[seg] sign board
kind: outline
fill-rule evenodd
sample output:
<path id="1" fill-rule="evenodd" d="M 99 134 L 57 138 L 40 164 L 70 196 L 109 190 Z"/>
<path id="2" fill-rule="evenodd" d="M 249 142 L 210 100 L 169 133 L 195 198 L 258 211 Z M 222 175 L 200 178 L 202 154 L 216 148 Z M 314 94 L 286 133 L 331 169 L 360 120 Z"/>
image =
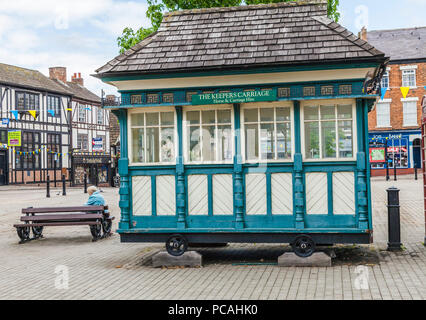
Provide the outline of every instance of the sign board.
<path id="1" fill-rule="evenodd" d="M 8 125 L 10 121 L 10 119 L 6 118 L 2 118 L 2 124 L 4 125 Z"/>
<path id="2" fill-rule="evenodd" d="M 385 162 L 385 148 L 370 148 L 370 162 L 373 163 L 378 163 Z"/>
<path id="3" fill-rule="evenodd" d="M 197 94 L 192 96 L 192 105 L 202 105 L 219 104 L 242 103 L 255 102 L 276 101 L 277 97 L 276 90 L 269 89 L 267 90 L 257 90 L 249 91 L 233 92 L 213 93 Z"/>
<path id="4" fill-rule="evenodd" d="M 92 141 L 92 151 L 96 152 L 101 151 L 103 151 L 103 139 L 102 137 L 98 138 L 93 138 Z"/>
<path id="5" fill-rule="evenodd" d="M 20 147 L 21 145 L 21 131 L 8 131 L 8 146 L 11 147 Z"/>

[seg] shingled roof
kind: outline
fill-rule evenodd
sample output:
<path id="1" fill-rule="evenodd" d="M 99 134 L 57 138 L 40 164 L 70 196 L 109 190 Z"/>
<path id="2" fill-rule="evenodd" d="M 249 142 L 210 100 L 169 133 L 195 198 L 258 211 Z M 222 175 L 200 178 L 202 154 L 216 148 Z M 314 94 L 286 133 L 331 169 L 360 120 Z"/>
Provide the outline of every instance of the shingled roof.
<path id="1" fill-rule="evenodd" d="M 384 52 L 389 56 L 391 60 L 407 60 L 426 59 L 426 27 L 421 27 L 417 28 L 412 28 L 388 30 L 367 31 L 367 40 L 373 45 Z"/>
<path id="2" fill-rule="evenodd" d="M 310 1 L 308 2 L 293 2 L 257 5 L 177 11 L 165 14 L 163 21 L 158 31 L 96 71 L 99 77 L 117 74 L 133 74 L 214 69 L 279 65 L 355 60 L 383 60 L 384 54 L 343 27 L 328 18 L 326 1 Z"/>
<path id="3" fill-rule="evenodd" d="M 66 83 L 56 79 L 52 81 L 54 81 L 61 86 L 68 90 L 72 92 L 75 98 L 81 99 L 85 101 L 92 102 L 96 104 L 100 104 L 101 102 L 101 98 L 92 92 L 90 91 L 85 87 L 77 83 L 67 81 Z"/>
<path id="4" fill-rule="evenodd" d="M 6 85 L 23 87 L 29 89 L 45 91 L 63 94 L 66 95 L 70 95 L 74 94 L 71 91 L 64 88 L 38 71 L 0 63 L 0 83 Z"/>

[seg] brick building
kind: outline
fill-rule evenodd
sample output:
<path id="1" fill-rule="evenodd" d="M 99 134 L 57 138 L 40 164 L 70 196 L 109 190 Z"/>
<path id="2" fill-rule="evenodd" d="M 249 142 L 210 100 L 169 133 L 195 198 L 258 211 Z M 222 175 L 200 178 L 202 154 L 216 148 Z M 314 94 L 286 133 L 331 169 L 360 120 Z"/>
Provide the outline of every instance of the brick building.
<path id="1" fill-rule="evenodd" d="M 386 95 L 378 102 L 376 107 L 369 115 L 369 137 L 371 147 L 378 146 L 386 149 L 389 168 L 397 167 L 399 173 L 413 173 L 414 167 L 421 168 L 421 101 L 426 92 L 426 27 L 418 28 L 372 31 L 362 30 L 361 37 L 391 58 L 382 81 L 382 87 L 387 89 Z M 372 175 L 384 175 L 386 166 L 384 162 L 372 163 Z M 404 98 L 400 87 L 410 87 L 408 95 Z"/>

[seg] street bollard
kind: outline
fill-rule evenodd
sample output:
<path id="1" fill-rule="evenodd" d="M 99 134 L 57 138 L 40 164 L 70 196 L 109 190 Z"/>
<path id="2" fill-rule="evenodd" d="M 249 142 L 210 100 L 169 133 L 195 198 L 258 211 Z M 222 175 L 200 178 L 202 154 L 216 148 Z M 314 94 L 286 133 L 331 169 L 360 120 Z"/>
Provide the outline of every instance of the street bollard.
<path id="1" fill-rule="evenodd" d="M 394 181 L 397 181 L 397 169 L 395 164 L 394 167 Z"/>
<path id="2" fill-rule="evenodd" d="M 394 187 L 390 187 L 392 188 L 387 189 L 388 197 L 388 246 L 387 251 L 400 251 L 402 245 L 401 241 L 400 218 L 399 189 Z"/>
<path id="3" fill-rule="evenodd" d="M 66 184 L 65 175 L 62 175 L 62 190 L 63 188 L 62 192 L 63 196 L 66 196 Z"/>
<path id="4" fill-rule="evenodd" d="M 50 177 L 51 176 L 47 175 L 46 186 L 46 197 L 49 198 L 50 198 Z"/>
<path id="5" fill-rule="evenodd" d="M 87 193 L 87 175 L 85 172 L 84 177 L 84 193 Z"/>
<path id="6" fill-rule="evenodd" d="M 418 180 L 417 165 L 414 166 L 415 176 L 415 180 L 417 181 Z"/>

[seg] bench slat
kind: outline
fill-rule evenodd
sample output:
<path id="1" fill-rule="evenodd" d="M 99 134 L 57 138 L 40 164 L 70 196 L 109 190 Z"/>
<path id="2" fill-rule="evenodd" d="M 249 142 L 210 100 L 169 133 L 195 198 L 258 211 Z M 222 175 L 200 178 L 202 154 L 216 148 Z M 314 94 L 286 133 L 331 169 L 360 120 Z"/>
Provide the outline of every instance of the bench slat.
<path id="1" fill-rule="evenodd" d="M 37 227 L 58 226 L 66 226 L 89 225 L 98 225 L 102 224 L 100 222 L 92 221 L 83 222 L 79 222 L 75 221 L 77 222 L 54 222 L 44 223 L 24 224 L 15 224 L 14 226 L 15 228 L 20 227 Z"/>
<path id="2" fill-rule="evenodd" d="M 25 216 L 21 217 L 21 221 L 60 221 L 81 220 L 87 220 L 102 219 L 104 215 L 100 214 L 64 214 L 60 215 L 43 215 L 29 216 Z"/>
<path id="3" fill-rule="evenodd" d="M 26 208 L 22 209 L 22 213 L 24 214 L 35 213 L 52 213 L 73 212 L 84 212 L 99 211 L 103 211 L 108 209 L 108 206 L 77 206 L 75 207 L 55 207 L 33 208 Z"/>

